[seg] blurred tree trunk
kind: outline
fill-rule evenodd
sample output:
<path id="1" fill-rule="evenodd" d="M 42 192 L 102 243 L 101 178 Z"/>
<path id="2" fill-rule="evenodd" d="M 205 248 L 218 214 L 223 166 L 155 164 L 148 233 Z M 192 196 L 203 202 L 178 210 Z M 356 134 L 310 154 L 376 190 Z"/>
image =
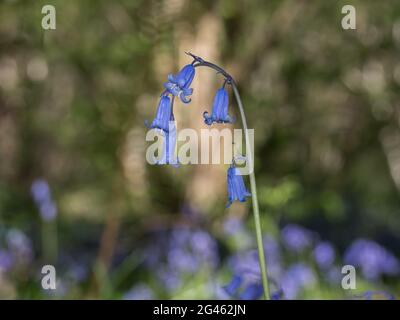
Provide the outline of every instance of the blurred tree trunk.
<path id="1" fill-rule="evenodd" d="M 224 166 L 220 164 L 214 165 L 199 165 L 192 165 L 193 170 L 191 177 L 188 181 L 186 196 L 186 203 L 193 209 L 200 212 L 210 210 L 216 200 L 220 197 L 224 197 L 225 189 L 225 179 Z M 194 92 L 190 105 L 176 108 L 177 120 L 184 119 L 181 123 L 180 128 L 191 128 L 195 129 L 200 137 L 200 130 L 210 128 L 204 124 L 202 115 L 205 110 L 211 111 L 212 103 L 216 88 L 222 84 L 222 79 L 217 76 L 213 71 L 202 68 L 196 69 L 196 76 L 193 84 Z M 188 56 L 183 53 L 186 51 L 190 51 L 210 61 L 214 61 L 218 63 L 220 56 L 219 35 L 220 37 L 222 27 L 217 17 L 211 14 L 207 14 L 199 20 L 195 36 L 186 34 L 186 29 L 183 24 L 178 31 L 180 41 L 179 48 L 180 57 L 179 64 L 181 67 L 189 62 Z M 199 162 L 201 158 L 201 142 L 199 138 Z"/>

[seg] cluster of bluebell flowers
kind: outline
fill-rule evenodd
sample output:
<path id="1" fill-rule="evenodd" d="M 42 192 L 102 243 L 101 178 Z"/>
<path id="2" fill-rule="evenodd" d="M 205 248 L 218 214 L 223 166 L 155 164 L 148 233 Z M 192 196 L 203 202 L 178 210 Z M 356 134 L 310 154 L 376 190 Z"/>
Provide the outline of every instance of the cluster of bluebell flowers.
<path id="1" fill-rule="evenodd" d="M 174 101 L 176 97 L 186 104 L 190 103 L 190 97 L 193 93 L 193 89 L 190 87 L 196 74 L 195 70 L 196 66 L 205 65 L 205 62 L 199 57 L 189 54 L 193 59 L 192 63 L 185 66 L 175 75 L 172 74 L 168 75 L 168 80 L 164 85 L 165 90 L 161 95 L 156 114 L 154 119 L 150 125 L 146 121 L 146 126 L 151 129 L 158 129 L 164 137 L 162 154 L 156 162 L 158 164 L 168 164 L 178 166 L 179 160 L 175 155 L 176 139 L 176 127 L 173 108 Z M 202 114 L 206 125 L 211 125 L 214 123 L 233 123 L 234 119 L 228 114 L 229 100 L 229 96 L 225 86 L 231 84 L 232 78 L 224 72 L 219 72 L 225 77 L 224 82 L 221 88 L 217 90 L 213 101 L 211 114 L 206 111 Z M 226 206 L 229 207 L 233 201 L 237 201 L 244 202 L 250 195 L 244 184 L 243 177 L 239 174 L 239 170 L 236 168 L 235 161 L 232 161 L 232 165 L 228 168 L 227 177 L 227 181 L 228 201 Z"/>

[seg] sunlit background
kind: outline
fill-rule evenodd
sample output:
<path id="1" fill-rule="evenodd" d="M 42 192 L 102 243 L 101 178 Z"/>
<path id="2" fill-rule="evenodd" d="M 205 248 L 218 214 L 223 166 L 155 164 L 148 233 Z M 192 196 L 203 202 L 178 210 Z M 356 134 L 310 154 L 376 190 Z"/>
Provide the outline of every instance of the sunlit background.
<path id="1" fill-rule="evenodd" d="M 0 299 L 161 299 L 259 299 L 262 293 L 258 265 L 250 199 L 226 209 L 226 165 L 153 166 L 146 163 L 145 120 L 152 121 L 166 77 L 191 61 L 183 52 L 190 51 L 222 66 L 234 76 L 241 92 L 250 128 L 255 128 L 255 165 L 267 263 L 273 297 L 279 299 L 389 299 L 400 295 L 400 13 L 399 1 L 303 1 L 291 0 L 187 1 L 183 0 L 53 1 L 6 0 L 0 3 Z M 175 116 L 181 128 L 205 129 L 202 112 L 210 109 L 214 94 L 221 81 L 215 73 L 203 69 L 197 71 L 191 105 L 175 102 Z M 357 30 L 343 30 L 341 9 L 344 4 L 354 4 L 357 14 Z M 43 290 L 41 268 L 47 264 L 55 265 L 57 273 L 57 290 Z M 355 265 L 357 273 L 356 290 L 343 290 L 341 268 L 346 264 Z M 46 3 L 56 7 L 56 30 L 43 30 L 41 9 Z M 235 102 L 231 98 L 230 113 L 239 117 Z"/>

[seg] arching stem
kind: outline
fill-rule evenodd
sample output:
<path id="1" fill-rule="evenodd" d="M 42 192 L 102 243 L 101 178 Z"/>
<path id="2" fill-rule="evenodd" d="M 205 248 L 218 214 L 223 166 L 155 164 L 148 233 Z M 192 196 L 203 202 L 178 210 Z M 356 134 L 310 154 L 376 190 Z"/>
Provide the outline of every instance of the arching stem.
<path id="1" fill-rule="evenodd" d="M 270 299 L 270 295 L 268 283 L 266 263 L 264 252 L 261 225 L 257 195 L 256 178 L 255 180 L 254 168 L 250 168 L 250 176 L 249 174 L 254 219 L 255 223 L 256 235 L 261 276 L 265 299 Z M 227 83 L 231 84 L 233 91 L 239 110 L 242 122 L 242 126 L 244 131 L 246 147 L 246 155 L 248 163 L 252 166 L 253 164 L 253 157 L 250 146 L 250 139 L 248 133 L 248 127 L 243 105 L 237 86 L 233 78 L 224 70 L 220 67 L 201 58 L 191 53 L 186 53 L 194 59 L 193 67 L 199 67 L 204 66 L 213 69 L 224 76 Z"/>

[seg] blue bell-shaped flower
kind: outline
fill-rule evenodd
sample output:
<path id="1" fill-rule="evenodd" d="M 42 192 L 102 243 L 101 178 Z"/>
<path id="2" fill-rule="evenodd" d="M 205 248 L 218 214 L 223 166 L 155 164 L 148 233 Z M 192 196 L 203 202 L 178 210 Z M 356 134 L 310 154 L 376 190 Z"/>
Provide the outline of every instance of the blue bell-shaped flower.
<path id="1" fill-rule="evenodd" d="M 239 174 L 239 169 L 231 165 L 228 170 L 227 175 L 228 202 L 226 206 L 227 208 L 231 205 L 233 201 L 237 201 L 244 202 L 246 201 L 246 197 L 251 196 L 251 195 L 247 190 L 244 183 L 242 175 Z"/>
<path id="2" fill-rule="evenodd" d="M 182 102 L 188 103 L 192 100 L 187 97 L 193 93 L 193 89 L 189 88 L 194 78 L 195 74 L 195 67 L 191 64 L 184 66 L 178 74 L 174 76 L 173 74 L 168 75 L 168 82 L 164 83 L 164 87 L 166 88 L 168 92 L 175 96 L 179 96 Z"/>
<path id="3" fill-rule="evenodd" d="M 240 295 L 239 298 L 241 300 L 256 300 L 260 298 L 262 296 L 263 292 L 263 288 L 261 284 L 259 283 L 251 283 L 246 287 Z"/>
<path id="4" fill-rule="evenodd" d="M 178 159 L 176 155 L 175 154 L 175 148 L 177 139 L 177 135 L 175 121 L 173 116 L 172 114 L 170 119 L 168 131 L 164 131 L 163 145 L 162 154 L 160 160 L 156 162 L 157 164 L 161 165 L 170 164 L 177 167 L 178 165 Z"/>
<path id="5" fill-rule="evenodd" d="M 157 110 L 156 115 L 151 125 L 147 125 L 147 120 L 146 123 L 147 127 L 151 129 L 156 128 L 163 130 L 164 132 L 168 132 L 169 128 L 169 123 L 171 116 L 172 112 L 172 108 L 171 101 L 169 97 L 165 95 L 161 97 Z"/>
<path id="6" fill-rule="evenodd" d="M 217 91 L 213 101 L 212 112 L 211 116 L 207 111 L 203 112 L 204 121 L 207 125 L 211 125 L 213 122 L 222 123 L 229 123 L 233 122 L 232 118 L 228 114 L 228 109 L 229 101 L 228 94 L 224 87 L 222 87 Z"/>
<path id="7" fill-rule="evenodd" d="M 232 297 L 235 297 L 237 293 L 237 292 L 241 285 L 243 281 L 243 279 L 242 277 L 238 275 L 234 275 L 231 280 L 227 285 L 223 286 L 223 288 L 226 292 L 226 293 Z"/>

